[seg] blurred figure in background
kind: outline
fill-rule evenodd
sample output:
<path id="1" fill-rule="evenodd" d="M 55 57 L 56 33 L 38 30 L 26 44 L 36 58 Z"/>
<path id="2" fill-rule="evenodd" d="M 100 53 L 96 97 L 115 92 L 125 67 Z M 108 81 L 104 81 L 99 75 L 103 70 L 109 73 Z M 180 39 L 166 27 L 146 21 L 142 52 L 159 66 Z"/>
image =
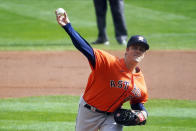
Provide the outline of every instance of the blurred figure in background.
<path id="1" fill-rule="evenodd" d="M 116 40 L 117 40 L 119 44 L 126 45 L 127 35 L 127 31 L 125 22 L 124 9 L 124 0 L 109 0 L 109 2 L 113 19 L 114 26 L 115 30 L 115 34 Z M 107 45 L 109 44 L 108 37 L 106 31 L 106 20 L 107 4 L 107 0 L 93 0 L 94 2 L 95 9 L 96 15 L 97 24 L 98 30 L 98 37 L 96 41 L 92 42 L 92 44 L 103 44 Z"/>

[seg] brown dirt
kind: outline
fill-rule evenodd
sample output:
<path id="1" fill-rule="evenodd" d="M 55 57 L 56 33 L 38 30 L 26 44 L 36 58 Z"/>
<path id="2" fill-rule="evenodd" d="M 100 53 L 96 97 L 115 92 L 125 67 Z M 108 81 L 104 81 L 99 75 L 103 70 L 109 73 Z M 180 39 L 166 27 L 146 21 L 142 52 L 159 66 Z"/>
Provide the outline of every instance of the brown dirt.
<path id="1" fill-rule="evenodd" d="M 88 77 L 90 70 L 88 63 L 86 59 L 80 52 L 76 51 L 60 51 L 58 52 L 0 52 L 0 98 L 15 97 L 35 96 L 48 95 L 80 95 L 83 91 L 85 87 Z M 148 88 L 149 96 L 151 98 L 158 98 L 181 99 L 187 99 L 196 100 L 196 84 L 195 80 L 196 76 L 196 70 L 193 69 L 196 67 L 196 51 L 151 51 L 146 54 L 144 61 L 141 64 Z M 120 57 L 124 57 L 124 53 L 120 51 L 109 52 Z"/>

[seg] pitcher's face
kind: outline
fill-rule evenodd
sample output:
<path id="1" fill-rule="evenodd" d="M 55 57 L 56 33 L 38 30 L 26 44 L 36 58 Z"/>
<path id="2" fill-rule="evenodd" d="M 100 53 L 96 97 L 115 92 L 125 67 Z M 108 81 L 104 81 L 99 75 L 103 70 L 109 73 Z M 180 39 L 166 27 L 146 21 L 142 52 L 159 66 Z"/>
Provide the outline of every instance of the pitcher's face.
<path id="1" fill-rule="evenodd" d="M 133 61 L 138 63 L 141 62 L 144 57 L 144 55 L 146 51 L 145 47 L 140 45 L 133 45 L 129 47 L 126 49 L 125 56 L 125 58 L 129 61 Z"/>

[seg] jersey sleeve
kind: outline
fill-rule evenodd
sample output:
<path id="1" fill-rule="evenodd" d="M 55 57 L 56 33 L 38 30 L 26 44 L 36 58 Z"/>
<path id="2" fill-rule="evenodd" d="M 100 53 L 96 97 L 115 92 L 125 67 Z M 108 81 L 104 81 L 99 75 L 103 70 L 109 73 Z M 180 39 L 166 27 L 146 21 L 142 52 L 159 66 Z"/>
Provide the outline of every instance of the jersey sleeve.
<path id="1" fill-rule="evenodd" d="M 63 27 L 70 37 L 74 45 L 78 50 L 84 54 L 89 61 L 89 62 L 94 69 L 95 65 L 95 57 L 93 49 L 87 41 L 82 37 L 81 37 L 79 33 L 74 30 L 70 23 L 69 23 L 64 26 Z"/>
<path id="2" fill-rule="evenodd" d="M 108 70 L 112 63 L 114 63 L 116 59 L 116 57 L 102 50 L 94 49 L 95 59 L 95 68 L 92 68 L 92 70 L 96 70 L 98 72 L 108 71 Z"/>
<path id="3" fill-rule="evenodd" d="M 130 99 L 130 104 L 132 104 L 143 103 L 143 104 L 147 102 L 148 98 L 148 94 L 146 85 L 143 74 L 142 74 L 140 70 L 140 73 L 139 73 L 135 75 L 134 76 L 134 88 L 132 90 L 132 94 L 133 96 L 131 100 Z"/>
<path id="4" fill-rule="evenodd" d="M 147 102 L 148 98 L 147 94 L 143 93 L 141 97 L 134 97 L 131 99 L 130 104 L 134 104 L 141 103 L 143 104 Z"/>

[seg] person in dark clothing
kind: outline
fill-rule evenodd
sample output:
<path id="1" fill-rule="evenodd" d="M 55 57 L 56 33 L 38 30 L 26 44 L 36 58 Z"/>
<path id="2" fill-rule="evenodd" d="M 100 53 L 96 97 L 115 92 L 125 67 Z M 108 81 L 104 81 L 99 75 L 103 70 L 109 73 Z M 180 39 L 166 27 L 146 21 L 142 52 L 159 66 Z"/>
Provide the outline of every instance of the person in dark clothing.
<path id="1" fill-rule="evenodd" d="M 117 40 L 119 44 L 126 45 L 127 41 L 127 32 L 125 20 L 124 11 L 124 0 L 109 0 L 109 2 L 111 10 L 114 25 L 115 33 L 116 40 Z M 106 31 L 106 20 L 107 4 L 107 0 L 92 0 L 94 1 L 94 5 L 95 9 L 96 17 L 98 32 L 98 37 L 96 41 L 92 42 L 92 44 L 103 44 L 108 45 L 109 43 L 108 37 Z"/>

